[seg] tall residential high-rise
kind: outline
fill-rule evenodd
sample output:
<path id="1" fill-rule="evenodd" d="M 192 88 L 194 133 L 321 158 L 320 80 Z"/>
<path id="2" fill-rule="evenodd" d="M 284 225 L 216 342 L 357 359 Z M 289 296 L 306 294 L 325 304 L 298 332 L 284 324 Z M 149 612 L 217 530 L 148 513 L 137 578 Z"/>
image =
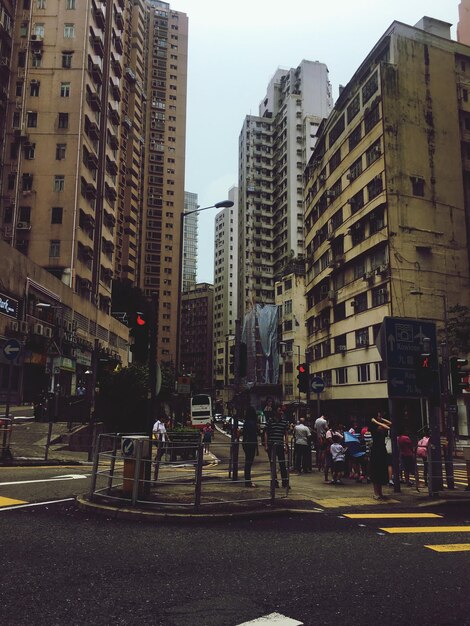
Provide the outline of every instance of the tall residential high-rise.
<path id="1" fill-rule="evenodd" d="M 274 282 L 292 258 L 302 258 L 304 241 L 303 210 L 303 172 L 316 140 L 316 132 L 323 118 L 327 117 L 332 107 L 332 99 L 327 67 L 322 63 L 303 60 L 297 68 L 288 70 L 277 70 L 268 86 L 266 95 L 259 107 L 259 115 L 245 118 L 239 141 L 239 241 L 238 318 L 242 318 L 245 310 L 256 303 L 275 303 Z"/>
<path id="2" fill-rule="evenodd" d="M 214 313 L 213 328 L 214 338 L 213 349 L 213 377 L 216 390 L 221 390 L 233 383 L 234 373 L 230 350 L 235 334 L 235 322 L 237 315 L 237 287 L 238 265 L 238 221 L 237 217 L 238 195 L 238 187 L 233 187 L 229 190 L 228 199 L 234 203 L 233 207 L 223 209 L 215 216 L 215 239 L 214 278 Z"/>
<path id="3" fill-rule="evenodd" d="M 184 218 L 183 248 L 182 289 L 183 293 L 187 291 L 196 284 L 198 244 L 198 213 L 195 212 Z M 198 198 L 197 194 L 190 192 L 185 192 L 185 213 L 197 210 L 198 206 L 197 202 Z"/>
<path id="4" fill-rule="evenodd" d="M 184 186 L 185 164 L 188 21 L 186 14 L 171 10 L 169 3 L 154 0 L 148 0 L 150 8 L 148 23 L 146 93 L 147 98 L 146 119 L 144 186 L 144 199 L 140 251 L 140 268 L 139 285 L 149 297 L 155 291 L 158 295 L 157 328 L 157 359 L 163 363 L 176 363 L 179 290 L 180 249 L 183 234 L 180 230 L 180 216 L 184 209 Z"/>
<path id="5" fill-rule="evenodd" d="M 466 45 L 470 45 L 470 0 L 461 0 L 458 8 L 459 16 L 459 20 L 457 26 L 457 40 L 462 43 Z"/>
<path id="6" fill-rule="evenodd" d="M 345 420 L 351 415 L 371 415 L 387 406 L 387 381 L 413 414 L 420 415 L 420 393 L 417 393 L 412 350 L 400 356 L 401 369 L 386 371 L 375 343 L 384 317 L 420 318 L 437 322 L 442 342 L 446 340 L 448 311 L 455 305 L 470 306 L 468 203 L 470 184 L 470 101 L 467 93 L 470 77 L 470 47 L 450 40 L 450 24 L 426 17 L 414 27 L 394 22 L 367 56 L 340 95 L 329 118 L 320 127 L 318 141 L 306 172 L 306 249 L 307 341 L 312 357 L 311 372 L 320 375 L 328 386 L 321 396 L 326 410 Z M 416 341 L 406 323 L 399 335 L 386 338 L 390 344 Z M 467 412 L 460 414 L 460 431 L 468 434 Z"/>
<path id="7" fill-rule="evenodd" d="M 9 87 L 10 81 L 10 76 L 12 49 L 14 5 L 14 0 L 0 0 L 0 172 L 3 168 L 4 148 L 3 139 L 6 131 L 7 117 L 6 113 Z"/>

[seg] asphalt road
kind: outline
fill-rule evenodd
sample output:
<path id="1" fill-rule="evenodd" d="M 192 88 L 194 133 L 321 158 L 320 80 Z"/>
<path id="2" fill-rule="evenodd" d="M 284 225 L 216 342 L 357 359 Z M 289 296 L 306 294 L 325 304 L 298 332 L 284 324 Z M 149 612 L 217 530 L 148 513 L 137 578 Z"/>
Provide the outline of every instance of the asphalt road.
<path id="1" fill-rule="evenodd" d="M 276 612 L 304 625 L 332 624 L 468 624 L 470 581 L 469 552 L 436 552 L 425 545 L 470 543 L 470 507 L 454 506 L 425 509 L 443 518 L 419 519 L 350 519 L 337 510 L 283 518 L 200 525 L 167 525 L 113 520 L 78 511 L 72 502 L 15 509 L 0 508 L 0 533 L 2 544 L 2 565 L 0 573 L 1 622 L 9 626 L 145 624 L 172 626 L 233 626 Z M 40 483 L 23 486 L 39 499 L 46 495 L 48 501 L 77 489 L 77 481 L 43 483 L 48 487 L 42 494 Z M 447 533 L 390 533 L 382 528 L 418 527 L 460 527 Z M 21 495 L 20 486 L 12 486 L 11 497 Z M 404 511 L 408 516 L 418 511 Z"/>

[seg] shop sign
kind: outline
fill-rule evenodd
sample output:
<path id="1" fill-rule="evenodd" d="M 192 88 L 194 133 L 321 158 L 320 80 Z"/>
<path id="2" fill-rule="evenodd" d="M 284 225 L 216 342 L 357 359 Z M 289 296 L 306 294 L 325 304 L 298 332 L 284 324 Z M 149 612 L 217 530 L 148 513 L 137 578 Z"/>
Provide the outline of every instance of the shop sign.
<path id="1" fill-rule="evenodd" d="M 14 319 L 18 319 L 18 314 L 19 304 L 18 300 L 12 298 L 0 292 L 0 313 L 8 316 Z"/>

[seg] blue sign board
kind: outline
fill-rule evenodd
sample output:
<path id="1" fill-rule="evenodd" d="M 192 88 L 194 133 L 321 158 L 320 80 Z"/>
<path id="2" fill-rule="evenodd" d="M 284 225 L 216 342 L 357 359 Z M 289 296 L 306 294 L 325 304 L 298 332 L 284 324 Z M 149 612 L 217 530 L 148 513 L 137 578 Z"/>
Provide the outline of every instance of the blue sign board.
<path id="1" fill-rule="evenodd" d="M 18 357 L 21 351 L 21 344 L 18 340 L 14 339 L 9 339 L 3 348 L 3 355 L 7 360 L 12 361 Z"/>
<path id="2" fill-rule="evenodd" d="M 0 313 L 4 314 L 16 320 L 18 318 L 19 302 L 15 299 L 8 296 L 0 292 Z"/>
<path id="3" fill-rule="evenodd" d="M 312 391 L 319 394 L 320 393 L 324 390 L 325 386 L 325 384 L 322 378 L 317 376 L 313 376 L 311 379 L 310 383 Z"/>
<path id="4" fill-rule="evenodd" d="M 425 339 L 430 353 L 436 355 L 437 351 L 436 324 L 432 322 L 414 319 L 385 317 L 377 337 L 376 346 L 387 368 L 388 397 L 418 398 L 424 396 L 417 384 L 415 369 L 415 358 L 422 353 Z M 437 387 L 439 383 L 437 364 L 437 359 L 435 373 Z"/>

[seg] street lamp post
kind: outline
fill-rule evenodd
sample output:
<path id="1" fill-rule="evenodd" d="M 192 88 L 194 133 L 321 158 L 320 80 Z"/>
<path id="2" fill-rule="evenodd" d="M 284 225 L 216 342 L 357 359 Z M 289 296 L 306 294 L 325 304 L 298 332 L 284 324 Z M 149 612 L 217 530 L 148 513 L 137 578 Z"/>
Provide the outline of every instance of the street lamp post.
<path id="1" fill-rule="evenodd" d="M 182 315 L 181 306 L 181 298 L 183 283 L 183 271 L 184 249 L 184 219 L 191 214 L 197 213 L 214 208 L 229 208 L 233 206 L 234 202 L 230 200 L 224 200 L 209 206 L 195 209 L 187 212 L 183 210 L 180 215 L 180 231 L 179 254 L 179 266 L 178 289 L 178 300 L 177 323 L 176 352 L 176 376 L 180 375 L 181 361 L 181 319 Z"/>

